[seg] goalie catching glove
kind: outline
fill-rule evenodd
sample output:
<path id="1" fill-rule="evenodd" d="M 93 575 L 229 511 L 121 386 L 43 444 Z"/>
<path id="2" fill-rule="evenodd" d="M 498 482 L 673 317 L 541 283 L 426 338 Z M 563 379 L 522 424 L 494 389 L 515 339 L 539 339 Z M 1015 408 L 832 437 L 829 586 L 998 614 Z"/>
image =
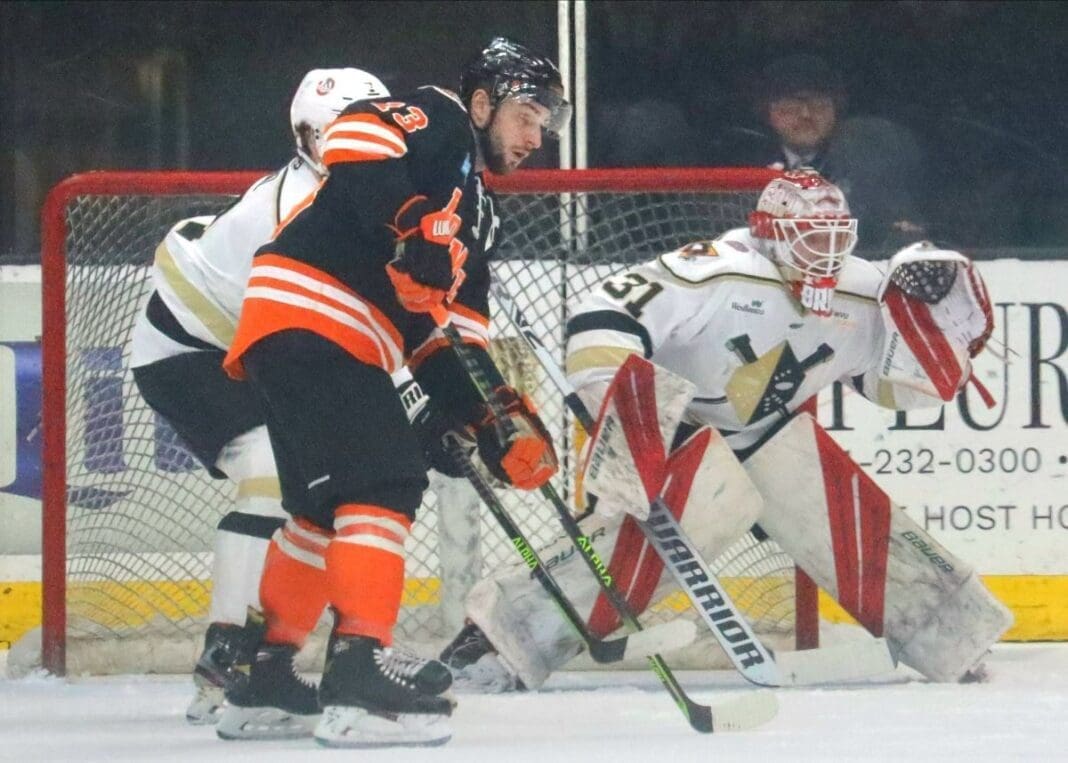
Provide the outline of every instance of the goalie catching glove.
<path id="1" fill-rule="evenodd" d="M 993 330 L 993 317 L 991 304 L 984 282 L 972 262 L 957 252 L 939 249 L 926 240 L 905 248 L 890 260 L 888 274 L 878 294 L 887 332 L 879 368 L 884 380 L 914 388 L 947 401 L 951 400 L 970 378 L 978 386 L 971 373 L 971 360 L 982 351 Z M 980 387 L 985 399 L 989 395 Z"/>
<path id="2" fill-rule="evenodd" d="M 392 228 L 397 237 L 394 259 L 385 267 L 395 290 L 399 302 L 407 311 L 425 313 L 451 302 L 465 277 L 463 267 L 468 255 L 467 247 L 455 236 L 461 225 L 461 218 L 455 213 L 463 194 L 459 189 L 454 189 L 449 203 L 443 208 L 422 215 L 417 226 L 404 228 L 404 222 L 426 206 L 426 197 L 417 197 L 407 203 L 398 213 Z"/>
<path id="3" fill-rule="evenodd" d="M 492 391 L 492 404 L 483 404 L 481 417 L 473 427 L 479 453 L 485 465 L 498 480 L 522 489 L 534 489 L 546 483 L 557 472 L 558 462 L 551 436 L 538 415 L 530 397 L 520 394 L 511 386 L 501 386 Z M 502 415 L 500 419 L 495 411 Z"/>

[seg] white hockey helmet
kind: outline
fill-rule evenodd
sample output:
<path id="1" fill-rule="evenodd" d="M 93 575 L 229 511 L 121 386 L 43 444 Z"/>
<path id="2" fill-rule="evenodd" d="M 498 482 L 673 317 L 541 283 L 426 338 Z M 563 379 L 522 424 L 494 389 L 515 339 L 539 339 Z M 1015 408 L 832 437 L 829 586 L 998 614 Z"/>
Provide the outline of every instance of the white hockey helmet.
<path id="1" fill-rule="evenodd" d="M 784 173 L 770 182 L 761 193 L 754 212 L 749 215 L 750 231 L 755 237 L 769 242 L 772 257 L 786 278 L 795 284 L 798 294 L 802 285 L 824 291 L 833 290 L 846 257 L 851 254 L 857 243 L 857 219 L 851 216 L 848 204 L 842 191 L 810 167 Z"/>
<path id="2" fill-rule="evenodd" d="M 377 77 L 363 70 L 354 68 L 315 69 L 308 72 L 298 87 L 291 104 L 290 118 L 298 154 L 321 174 L 326 174 L 326 169 L 321 160 L 321 144 L 326 127 L 350 104 L 355 101 L 390 96 L 389 91 Z"/>

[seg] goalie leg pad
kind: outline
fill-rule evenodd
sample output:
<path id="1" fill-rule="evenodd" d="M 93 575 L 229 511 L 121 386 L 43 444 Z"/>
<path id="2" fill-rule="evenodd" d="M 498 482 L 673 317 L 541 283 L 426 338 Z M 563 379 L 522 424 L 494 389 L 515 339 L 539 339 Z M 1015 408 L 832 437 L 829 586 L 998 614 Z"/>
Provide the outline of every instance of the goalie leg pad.
<path id="1" fill-rule="evenodd" d="M 971 567 L 935 541 L 881 490 L 809 414 L 799 415 L 747 460 L 745 466 L 764 499 L 765 509 L 759 521 L 762 528 L 826 591 L 875 636 L 885 636 L 893 654 L 901 661 L 935 681 L 956 680 L 980 661 L 988 649 L 1012 624 L 1012 615 L 982 584 Z"/>
<path id="2" fill-rule="evenodd" d="M 481 628 L 505 662 L 529 688 L 535 689 L 580 651 L 583 643 L 524 565 L 519 564 L 477 583 L 467 601 L 467 616 Z M 756 489 L 722 437 L 707 429 L 675 451 L 667 462 L 671 479 L 663 499 L 705 558 L 715 558 L 754 524 L 762 505 Z M 606 518 L 595 514 L 582 521 L 583 529 L 607 563 L 607 573 L 636 613 L 676 590 L 676 585 L 632 518 Z M 619 627 L 620 619 L 580 554 L 566 537 L 537 553 L 595 635 L 604 637 Z"/>

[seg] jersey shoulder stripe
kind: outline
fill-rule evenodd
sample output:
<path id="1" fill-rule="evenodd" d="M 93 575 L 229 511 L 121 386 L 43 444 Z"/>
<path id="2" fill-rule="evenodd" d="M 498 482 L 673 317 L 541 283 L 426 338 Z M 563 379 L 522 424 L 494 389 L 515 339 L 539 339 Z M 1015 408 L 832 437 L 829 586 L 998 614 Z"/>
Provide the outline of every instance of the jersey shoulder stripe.
<path id="1" fill-rule="evenodd" d="M 323 158 L 324 164 L 329 167 L 344 162 L 377 161 L 400 158 L 408 152 L 407 144 L 403 131 L 388 124 L 373 114 L 359 113 L 342 115 L 327 128 L 324 135 Z"/>
<path id="2" fill-rule="evenodd" d="M 650 358 L 653 353 L 653 345 L 651 337 L 646 327 L 633 318 L 620 312 L 612 310 L 595 310 L 578 314 L 569 319 L 566 325 L 566 336 L 568 340 L 577 334 L 590 331 L 613 331 L 633 335 L 641 341 L 645 357 Z"/>

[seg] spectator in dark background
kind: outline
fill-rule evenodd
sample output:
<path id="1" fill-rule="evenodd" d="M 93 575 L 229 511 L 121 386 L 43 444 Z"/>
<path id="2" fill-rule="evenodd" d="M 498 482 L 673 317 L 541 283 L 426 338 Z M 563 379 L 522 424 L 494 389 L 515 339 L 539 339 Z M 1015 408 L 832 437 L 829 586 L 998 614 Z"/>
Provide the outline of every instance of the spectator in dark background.
<path id="1" fill-rule="evenodd" d="M 796 54 L 772 61 L 764 70 L 758 85 L 756 105 L 760 118 L 771 131 L 767 144 L 743 148 L 732 161 L 783 169 L 812 166 L 839 186 L 846 195 L 853 213 L 862 221 L 859 248 L 872 257 L 887 256 L 901 246 L 924 236 L 919 197 L 923 187 L 923 156 L 917 140 L 908 129 L 880 117 L 844 117 L 846 94 L 841 76 L 822 59 L 811 54 Z"/>

